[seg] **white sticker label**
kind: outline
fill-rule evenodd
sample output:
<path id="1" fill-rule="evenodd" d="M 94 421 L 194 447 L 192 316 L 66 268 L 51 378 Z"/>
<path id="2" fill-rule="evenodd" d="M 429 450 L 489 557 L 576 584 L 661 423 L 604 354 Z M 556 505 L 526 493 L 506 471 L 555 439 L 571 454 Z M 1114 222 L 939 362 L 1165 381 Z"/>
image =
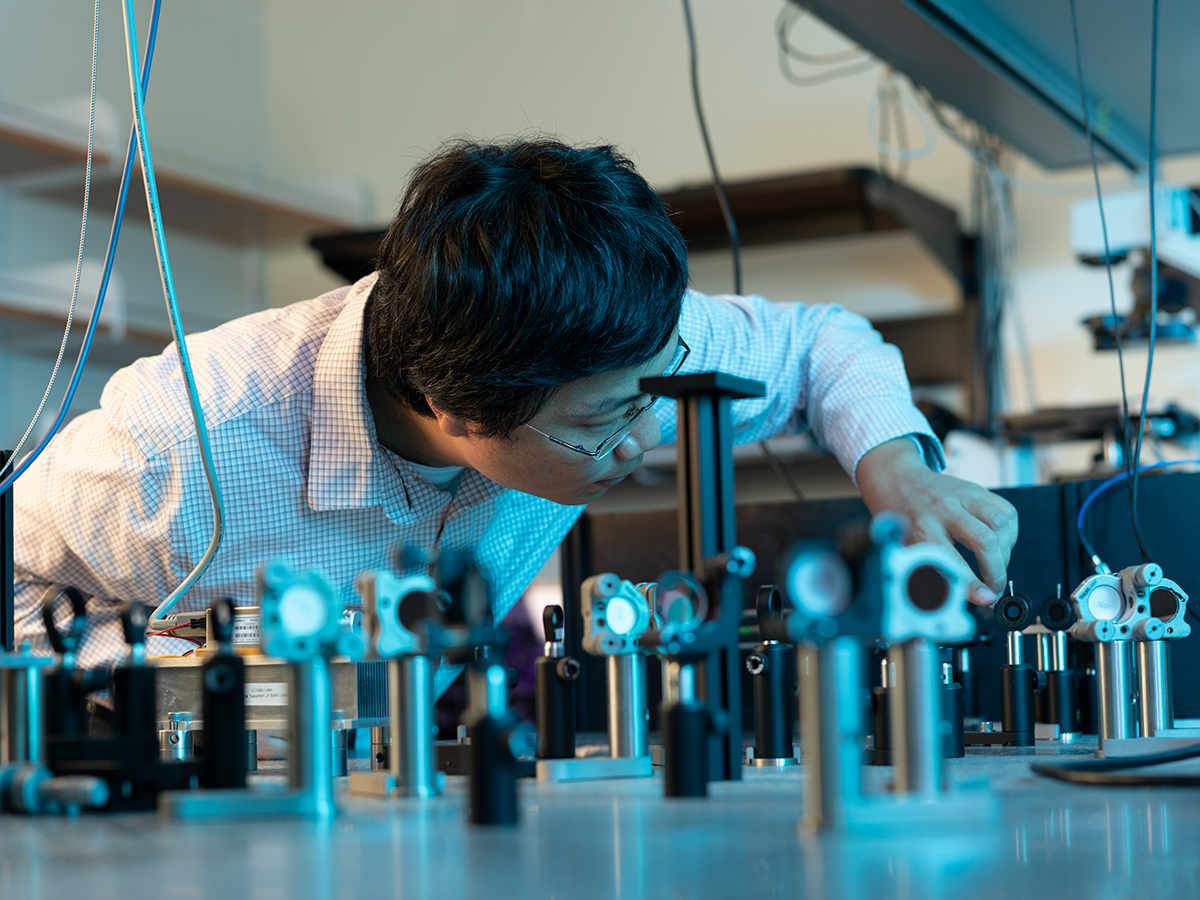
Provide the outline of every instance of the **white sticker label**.
<path id="1" fill-rule="evenodd" d="M 235 615 L 233 625 L 233 644 L 248 645 L 257 645 L 260 640 L 260 618 L 258 614 Z"/>
<path id="2" fill-rule="evenodd" d="M 246 706 L 286 706 L 288 702 L 288 683 L 246 683 L 244 693 Z"/>

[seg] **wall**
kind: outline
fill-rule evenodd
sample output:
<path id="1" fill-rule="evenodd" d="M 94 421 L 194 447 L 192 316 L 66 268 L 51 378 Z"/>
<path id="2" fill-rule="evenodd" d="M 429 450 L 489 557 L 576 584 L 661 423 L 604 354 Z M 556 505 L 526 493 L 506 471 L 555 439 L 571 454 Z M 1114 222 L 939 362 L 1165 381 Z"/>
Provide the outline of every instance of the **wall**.
<path id="1" fill-rule="evenodd" d="M 236 182 L 261 177 L 268 166 L 261 7 L 232 0 L 180 3 L 164 2 L 146 109 L 155 166 Z M 44 3 L 32 0 L 8 0 L 0 10 L 0 105 L 63 117 L 86 133 L 94 5 L 78 0 Z M 172 229 L 168 241 L 185 328 L 199 331 L 263 306 L 265 270 L 262 254 Z M 20 272 L 31 266 L 58 264 L 73 275 L 78 247 L 84 178 L 83 166 L 64 177 L 78 186 L 79 200 L 70 204 L 46 202 L 0 180 L 0 274 Z M 123 152 L 132 119 L 121 3 L 105 3 L 101 11 L 97 88 L 96 150 Z M 148 223 L 132 213 L 126 218 L 115 266 L 131 326 L 166 334 L 168 327 Z M 0 349 L 0 446 L 13 447 L 36 408 L 53 367 L 53 356 Z M 93 363 L 87 369 L 72 412 L 94 408 L 114 367 Z M 102 264 L 112 214 L 94 209 L 89 217 L 85 257 L 91 263 Z M 151 4 L 143 0 L 136 5 L 143 51 Z M 46 419 L 50 419 L 75 359 L 67 358 Z M 95 295 L 82 291 L 79 301 L 85 322 Z M 70 275 L 61 299 L 69 300 Z M 143 190 L 136 174 L 132 191 Z M 145 209 L 135 198 L 131 209 Z"/>

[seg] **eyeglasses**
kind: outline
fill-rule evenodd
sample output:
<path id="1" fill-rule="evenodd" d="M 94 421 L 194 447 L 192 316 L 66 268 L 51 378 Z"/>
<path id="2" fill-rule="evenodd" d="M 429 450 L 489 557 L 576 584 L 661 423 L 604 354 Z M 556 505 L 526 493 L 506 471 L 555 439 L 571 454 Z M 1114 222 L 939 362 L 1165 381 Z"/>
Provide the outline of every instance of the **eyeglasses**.
<path id="1" fill-rule="evenodd" d="M 583 445 L 562 440 L 546 433 L 527 423 L 526 426 L 557 444 L 578 453 L 600 460 L 606 458 L 624 438 L 640 415 L 652 408 L 659 399 L 659 395 L 652 395 L 648 403 L 639 407 L 631 405 L 621 416 L 621 426 L 598 445 L 595 450 L 589 450 Z M 680 336 L 671 362 L 662 374 L 669 377 L 677 374 L 690 352 L 690 348 Z"/>

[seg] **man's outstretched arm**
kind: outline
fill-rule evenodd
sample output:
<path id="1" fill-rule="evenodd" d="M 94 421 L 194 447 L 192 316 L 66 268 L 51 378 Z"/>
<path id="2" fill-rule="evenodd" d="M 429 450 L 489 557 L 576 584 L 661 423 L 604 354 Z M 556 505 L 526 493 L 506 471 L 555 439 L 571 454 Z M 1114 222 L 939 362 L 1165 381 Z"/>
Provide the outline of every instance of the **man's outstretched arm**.
<path id="1" fill-rule="evenodd" d="M 904 514 L 911 522 L 910 540 L 936 543 L 951 547 L 957 542 L 973 552 L 978 562 L 982 580 L 975 580 L 970 587 L 970 601 L 982 605 L 992 605 L 1003 591 L 1010 554 L 1018 536 L 1017 511 L 1007 500 L 977 485 L 930 469 L 926 464 L 915 442 L 906 437 L 885 442 L 868 451 L 858 463 L 856 475 L 863 498 L 872 514 L 888 510 Z"/>

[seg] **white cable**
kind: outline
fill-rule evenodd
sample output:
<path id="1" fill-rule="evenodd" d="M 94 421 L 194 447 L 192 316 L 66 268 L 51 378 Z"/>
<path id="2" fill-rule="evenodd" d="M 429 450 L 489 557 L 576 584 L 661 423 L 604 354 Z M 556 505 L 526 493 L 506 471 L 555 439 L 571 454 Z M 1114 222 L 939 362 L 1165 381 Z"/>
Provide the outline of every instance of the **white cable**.
<path id="1" fill-rule="evenodd" d="M 147 630 L 163 630 L 172 624 L 161 620 L 199 579 L 215 557 L 222 541 L 224 529 L 224 508 L 201 406 L 188 353 L 176 295 L 164 233 L 144 114 L 144 98 L 138 71 L 137 33 L 132 0 L 123 0 L 124 20 L 131 94 L 138 147 L 157 260 L 169 318 L 196 432 L 198 446 L 212 504 L 214 523 L 212 539 L 204 555 L 192 570 L 155 610 Z"/>
<path id="2" fill-rule="evenodd" d="M 867 111 L 867 127 L 868 135 L 880 153 L 903 162 L 910 162 L 926 158 L 933 153 L 937 142 L 937 130 L 927 114 L 919 105 L 905 97 L 902 92 L 896 91 L 900 96 L 900 102 L 913 112 L 925 135 L 925 141 L 921 146 L 914 149 L 896 147 L 882 138 L 879 130 L 880 96 L 883 86 L 882 82 L 871 95 Z"/>
<path id="3" fill-rule="evenodd" d="M 89 204 L 94 142 L 98 45 L 99 0 L 96 0 L 94 18 L 91 78 L 90 107 L 85 178 L 85 189 L 77 264 L 72 294 L 63 336 L 49 382 L 33 417 L 6 463 L 0 466 L 0 477 L 3 473 L 10 464 L 15 467 L 19 452 L 33 431 L 43 411 L 53 389 L 67 346 L 80 288 Z"/>

